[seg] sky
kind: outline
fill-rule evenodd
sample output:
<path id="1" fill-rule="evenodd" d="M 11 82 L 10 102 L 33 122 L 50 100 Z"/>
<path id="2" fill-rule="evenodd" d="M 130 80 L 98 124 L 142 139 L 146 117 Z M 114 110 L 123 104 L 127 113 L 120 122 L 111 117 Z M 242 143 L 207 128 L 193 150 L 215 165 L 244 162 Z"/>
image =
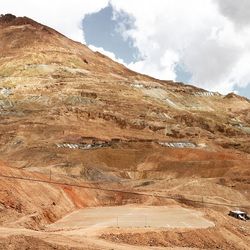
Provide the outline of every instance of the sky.
<path id="1" fill-rule="evenodd" d="M 250 98 L 250 0 L 244 0 L 123 0 L 41 0 L 0 0 L 0 10 L 1 14 L 10 13 L 20 16 L 27 16 L 51 27 L 71 38 L 86 44 L 92 49 L 103 53 L 133 70 L 161 79 L 180 81 L 192 84 L 213 91 L 218 91 L 223 94 L 234 92 Z"/>

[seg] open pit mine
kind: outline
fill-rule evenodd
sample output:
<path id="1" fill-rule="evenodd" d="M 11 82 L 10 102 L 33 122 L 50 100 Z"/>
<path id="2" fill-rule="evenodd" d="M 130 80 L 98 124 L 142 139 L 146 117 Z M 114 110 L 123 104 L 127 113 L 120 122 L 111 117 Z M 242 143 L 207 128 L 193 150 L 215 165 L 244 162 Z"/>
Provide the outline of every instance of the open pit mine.
<path id="1" fill-rule="evenodd" d="M 178 82 L 158 80 L 132 71 L 98 52 L 91 51 L 87 46 L 71 40 L 54 30 L 25 17 L 18 17 L 8 14 L 0 16 L 0 249 L 86 249 L 91 250 L 158 249 L 250 249 L 250 153 L 250 100 L 234 94 L 223 95 Z"/>

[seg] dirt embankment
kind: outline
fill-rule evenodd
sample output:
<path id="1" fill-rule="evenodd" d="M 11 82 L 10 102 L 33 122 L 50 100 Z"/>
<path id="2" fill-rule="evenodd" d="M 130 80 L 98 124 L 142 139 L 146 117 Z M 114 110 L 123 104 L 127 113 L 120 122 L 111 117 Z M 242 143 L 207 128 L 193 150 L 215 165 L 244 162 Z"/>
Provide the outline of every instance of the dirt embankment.
<path id="1" fill-rule="evenodd" d="M 101 235 L 101 238 L 107 240 L 120 244 L 125 243 L 125 244 L 141 246 L 162 247 L 184 247 L 188 248 L 209 249 L 221 249 L 230 250 L 237 249 L 235 243 L 229 240 L 223 238 L 223 236 L 220 230 L 208 229 L 200 229 L 202 230 L 184 231 L 173 231 L 153 232 L 137 233 L 105 234 Z M 237 248 L 240 249 L 245 249 L 243 248 Z"/>
<path id="2" fill-rule="evenodd" d="M 75 208 L 74 204 L 65 194 L 60 187 L 59 187 L 45 183 L 31 182 L 27 180 L 10 179 L 1 176 L 0 189 L 0 224 L 6 226 L 23 226 L 33 228 L 38 228 L 45 224 L 52 222 L 64 215 Z M 30 173 L 29 172 L 11 168 L 4 166 L 5 165 L 0 163 L 1 175 L 8 176 L 27 177 L 25 178 L 46 180 L 46 177 L 40 174 Z"/>
<path id="3" fill-rule="evenodd" d="M 56 221 L 68 213 L 80 207 L 93 206 L 100 205 L 102 200 L 105 200 L 105 192 L 98 194 L 97 190 L 72 187 L 65 185 L 50 183 L 49 176 L 37 173 L 27 172 L 29 171 L 15 169 L 7 167 L 2 162 L 0 165 L 1 174 L 0 179 L 0 225 L 10 227 L 23 227 L 35 229 L 41 229 L 43 226 Z M 76 184 L 73 180 L 66 179 L 63 181 L 59 181 L 59 183 L 69 183 Z M 12 176 L 25 179 L 20 179 L 6 178 L 6 176 Z M 39 181 L 29 181 L 29 179 L 36 180 L 41 180 Z M 99 200 L 95 198 L 99 196 Z"/>
<path id="4" fill-rule="evenodd" d="M 80 250 L 81 248 L 72 247 L 59 245 L 55 243 L 49 243 L 36 237 L 30 236 L 8 236 L 10 237 L 2 238 L 0 236 L 0 249 L 17 250 L 31 249 L 44 250 Z"/>
<path id="5" fill-rule="evenodd" d="M 122 192 L 108 191 L 110 188 L 112 191 L 112 186 L 109 185 L 103 188 L 99 183 L 87 183 L 81 180 L 77 180 L 66 176 L 63 179 L 60 175 L 57 180 L 54 175 L 52 181 L 49 175 L 31 172 L 14 168 L 8 167 L 2 163 L 0 163 L 0 221 L 0 225 L 6 227 L 23 227 L 33 229 L 41 229 L 46 225 L 54 222 L 76 209 L 92 206 L 111 205 L 116 205 L 123 204 L 123 201 L 129 202 L 143 202 L 145 197 Z M 121 188 L 114 185 L 114 190 L 118 190 Z M 7 178 L 11 177 L 15 178 Z"/>
<path id="6" fill-rule="evenodd" d="M 226 215 L 227 209 L 219 212 L 212 209 L 202 209 L 202 210 L 206 218 L 215 223 L 215 227 L 211 227 L 202 229 L 187 228 L 183 229 L 179 228 L 162 230 L 160 228 L 156 230 L 148 228 L 147 230 L 135 229 L 114 229 L 109 231 L 105 230 L 98 236 L 102 239 L 119 244 L 125 244 L 137 246 L 160 247 L 165 247 L 176 248 L 180 247 L 200 249 L 214 249 L 233 250 L 237 249 L 242 250 L 247 250 L 250 243 L 250 226 L 248 222 L 241 221 Z"/>

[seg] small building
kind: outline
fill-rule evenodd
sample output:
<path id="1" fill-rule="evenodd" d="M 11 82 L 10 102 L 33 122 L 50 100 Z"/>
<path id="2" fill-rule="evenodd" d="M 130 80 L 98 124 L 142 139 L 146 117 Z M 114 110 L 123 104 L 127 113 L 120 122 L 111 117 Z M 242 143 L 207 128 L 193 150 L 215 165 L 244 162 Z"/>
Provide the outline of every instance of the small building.
<path id="1" fill-rule="evenodd" d="M 248 213 L 241 211 L 237 210 L 235 211 L 231 211 L 229 212 L 229 216 L 231 216 L 238 219 L 246 221 L 246 220 L 250 220 L 250 217 L 246 214 Z"/>

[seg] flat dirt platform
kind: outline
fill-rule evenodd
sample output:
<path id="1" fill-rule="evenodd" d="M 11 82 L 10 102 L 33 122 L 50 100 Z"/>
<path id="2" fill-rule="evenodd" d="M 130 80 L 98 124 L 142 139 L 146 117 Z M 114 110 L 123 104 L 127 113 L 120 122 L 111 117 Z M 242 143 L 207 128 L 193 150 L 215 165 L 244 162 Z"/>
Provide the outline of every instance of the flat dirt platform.
<path id="1" fill-rule="evenodd" d="M 202 217 L 202 213 L 198 211 L 193 210 L 180 207 L 156 206 L 118 206 L 116 207 L 101 207 L 81 209 L 71 213 L 55 223 L 50 225 L 47 229 L 54 230 L 70 230 L 88 228 L 105 228 L 109 227 L 130 228 L 140 228 L 144 227 L 157 228 L 204 228 L 213 227 L 215 224 Z"/>

